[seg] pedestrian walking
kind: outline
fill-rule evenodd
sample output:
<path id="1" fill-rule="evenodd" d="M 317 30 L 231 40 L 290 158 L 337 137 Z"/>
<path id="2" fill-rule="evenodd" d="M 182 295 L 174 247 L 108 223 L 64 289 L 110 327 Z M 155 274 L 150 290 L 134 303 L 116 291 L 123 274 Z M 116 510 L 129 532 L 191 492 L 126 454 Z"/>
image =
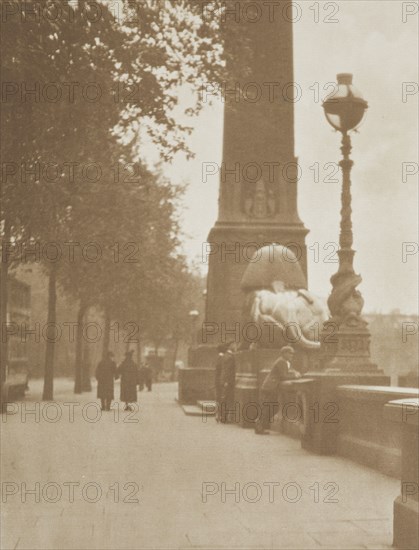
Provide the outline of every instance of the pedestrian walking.
<path id="1" fill-rule="evenodd" d="M 144 379 L 146 387 L 149 392 L 152 391 L 153 373 L 147 361 L 144 366 Z"/>
<path id="2" fill-rule="evenodd" d="M 138 380 L 139 390 L 140 392 L 143 391 L 145 383 L 144 366 L 143 362 L 142 364 L 141 362 L 138 372 Z"/>
<path id="3" fill-rule="evenodd" d="M 120 400 L 125 403 L 125 410 L 133 410 L 129 403 L 137 402 L 137 385 L 139 382 L 138 370 L 136 365 L 132 358 L 134 351 L 129 349 L 125 354 L 125 358 L 117 370 L 117 376 L 121 378 Z"/>
<path id="4" fill-rule="evenodd" d="M 147 361 L 146 362 L 141 364 L 141 366 L 139 370 L 139 390 L 142 392 L 145 386 L 149 392 L 152 390 L 152 372 Z"/>
<path id="5" fill-rule="evenodd" d="M 95 375 L 98 383 L 97 386 L 97 396 L 101 401 L 101 407 L 103 411 L 110 411 L 111 403 L 114 398 L 114 380 L 117 368 L 114 360 L 113 359 L 113 351 L 107 351 L 106 355 L 98 364 Z"/>
<path id="6" fill-rule="evenodd" d="M 266 377 L 259 391 L 259 413 L 255 423 L 255 434 L 266 434 L 275 415 L 274 411 L 279 409 L 279 397 L 280 383 L 285 380 L 290 379 L 299 378 L 301 375 L 291 367 L 294 355 L 294 349 L 290 346 L 285 346 L 280 349 L 280 355 L 272 367 L 270 372 Z"/>

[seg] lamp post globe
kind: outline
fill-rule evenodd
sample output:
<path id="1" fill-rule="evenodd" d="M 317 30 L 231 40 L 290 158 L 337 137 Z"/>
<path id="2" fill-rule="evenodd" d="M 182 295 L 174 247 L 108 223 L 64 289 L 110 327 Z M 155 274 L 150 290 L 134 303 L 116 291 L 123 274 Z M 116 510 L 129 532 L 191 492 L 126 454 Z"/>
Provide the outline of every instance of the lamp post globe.
<path id="1" fill-rule="evenodd" d="M 361 94 L 353 85 L 353 75 L 349 73 L 341 73 L 337 75 L 337 84 L 335 90 L 327 97 L 323 103 L 323 107 L 326 118 L 331 126 L 336 130 L 344 134 L 357 129 L 361 123 L 368 105 L 367 101 L 365 101 Z"/>

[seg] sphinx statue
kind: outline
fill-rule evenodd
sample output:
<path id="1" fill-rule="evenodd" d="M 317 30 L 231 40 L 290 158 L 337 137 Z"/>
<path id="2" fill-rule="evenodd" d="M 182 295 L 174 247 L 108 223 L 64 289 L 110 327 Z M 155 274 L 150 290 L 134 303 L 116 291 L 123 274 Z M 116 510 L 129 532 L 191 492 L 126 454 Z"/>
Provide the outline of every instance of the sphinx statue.
<path id="1" fill-rule="evenodd" d="M 320 348 L 319 337 L 323 324 L 328 318 L 326 301 L 317 297 L 307 290 L 307 283 L 299 261 L 291 249 L 281 245 L 274 244 L 263 247 L 254 253 L 244 273 L 241 283 L 241 288 L 246 294 L 244 318 L 260 327 L 262 337 L 260 343 L 262 347 L 280 348 L 286 343 L 292 343 L 297 349 L 306 350 L 315 350 Z"/>

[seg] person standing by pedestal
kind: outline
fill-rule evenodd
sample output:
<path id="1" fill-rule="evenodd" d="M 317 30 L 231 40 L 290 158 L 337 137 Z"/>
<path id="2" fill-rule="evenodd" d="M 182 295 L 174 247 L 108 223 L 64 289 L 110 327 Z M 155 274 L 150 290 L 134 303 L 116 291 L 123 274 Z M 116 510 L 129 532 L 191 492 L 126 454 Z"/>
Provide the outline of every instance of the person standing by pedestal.
<path id="1" fill-rule="evenodd" d="M 216 415 L 215 417 L 217 422 L 220 422 L 221 418 L 221 410 L 222 388 L 222 377 L 223 361 L 224 355 L 228 348 L 228 344 L 220 344 L 217 348 L 218 353 L 217 360 L 215 366 L 215 391 L 216 411 Z"/>
<path id="2" fill-rule="evenodd" d="M 137 385 L 139 381 L 137 366 L 132 358 L 134 351 L 130 350 L 125 353 L 125 358 L 117 370 L 117 376 L 121 376 L 120 400 L 125 403 L 125 410 L 133 410 L 129 404 L 130 403 L 137 402 Z"/>
<path id="3" fill-rule="evenodd" d="M 117 370 L 115 361 L 112 359 L 113 355 L 113 351 L 108 351 L 103 359 L 99 363 L 96 370 L 96 378 L 98 382 L 97 389 L 97 396 L 101 401 L 101 407 L 103 411 L 109 411 L 110 409 L 111 403 L 114 398 L 114 378 Z"/>
<path id="4" fill-rule="evenodd" d="M 255 424 L 255 434 L 266 434 L 272 420 L 279 407 L 279 387 L 281 382 L 288 379 L 292 379 L 301 377 L 300 373 L 291 368 L 294 355 L 294 349 L 290 346 L 283 346 L 280 351 L 280 355 L 262 384 L 259 395 L 259 415 Z"/>
<path id="5" fill-rule="evenodd" d="M 228 344 L 228 348 L 222 358 L 221 389 L 221 408 L 220 421 L 224 423 L 230 423 L 235 412 L 234 393 L 235 395 L 235 360 L 232 348 L 232 344 Z"/>

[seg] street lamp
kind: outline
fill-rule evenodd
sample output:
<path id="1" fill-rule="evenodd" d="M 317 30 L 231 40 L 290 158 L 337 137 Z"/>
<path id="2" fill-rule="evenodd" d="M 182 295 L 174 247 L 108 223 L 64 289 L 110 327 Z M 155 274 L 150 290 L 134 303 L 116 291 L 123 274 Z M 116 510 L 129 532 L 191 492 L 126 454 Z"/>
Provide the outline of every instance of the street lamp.
<path id="1" fill-rule="evenodd" d="M 340 247 L 338 252 L 339 266 L 337 273 L 331 277 L 332 290 L 328 302 L 331 317 L 324 325 L 322 333 L 322 350 L 327 368 L 348 371 L 363 371 L 377 368 L 371 363 L 369 348 L 370 336 L 366 323 L 361 316 L 364 301 L 357 287 L 363 279 L 353 271 L 353 260 L 355 252 L 352 248 L 353 243 L 350 172 L 354 162 L 349 157 L 352 147 L 349 132 L 355 131 L 360 124 L 368 105 L 359 92 L 353 87 L 351 74 L 343 73 L 337 76 L 337 88 L 324 100 L 323 107 L 327 120 L 334 129 L 342 133 L 342 144 L 341 149 L 343 157 L 339 164 L 342 171 L 341 215 L 339 243 Z"/>
<path id="2" fill-rule="evenodd" d="M 197 342 L 197 334 L 196 323 L 199 316 L 199 311 L 195 310 L 191 310 L 190 312 L 189 310 L 189 316 L 191 320 L 192 340 L 192 346 L 196 346 Z"/>
<path id="3" fill-rule="evenodd" d="M 350 131 L 356 129 L 360 124 L 363 118 L 365 111 L 368 107 L 367 103 L 363 98 L 359 91 L 352 85 L 353 75 L 348 73 L 342 73 L 337 75 L 337 85 L 335 89 L 324 101 L 323 106 L 327 120 L 335 129 L 341 132 L 345 135 Z"/>

